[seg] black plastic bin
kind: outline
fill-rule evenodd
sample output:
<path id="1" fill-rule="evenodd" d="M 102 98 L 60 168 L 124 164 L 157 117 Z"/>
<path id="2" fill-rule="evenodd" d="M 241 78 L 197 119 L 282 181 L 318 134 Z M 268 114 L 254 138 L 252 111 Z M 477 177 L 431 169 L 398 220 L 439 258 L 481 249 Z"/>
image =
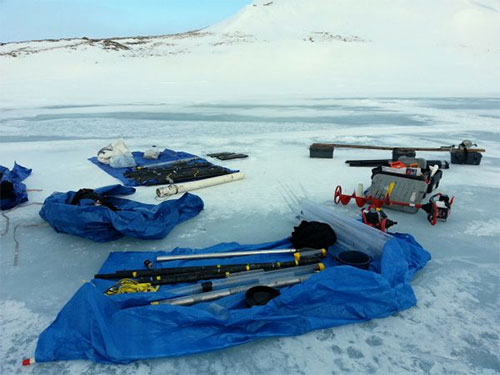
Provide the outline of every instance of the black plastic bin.
<path id="1" fill-rule="evenodd" d="M 311 145 L 309 149 L 310 151 L 310 158 L 333 158 L 333 154 L 334 148 L 333 146 L 327 146 Z"/>
<path id="2" fill-rule="evenodd" d="M 479 165 L 482 158 L 482 153 L 474 151 L 472 152 L 467 151 L 467 149 L 453 149 L 450 151 L 451 159 L 451 164 Z"/>

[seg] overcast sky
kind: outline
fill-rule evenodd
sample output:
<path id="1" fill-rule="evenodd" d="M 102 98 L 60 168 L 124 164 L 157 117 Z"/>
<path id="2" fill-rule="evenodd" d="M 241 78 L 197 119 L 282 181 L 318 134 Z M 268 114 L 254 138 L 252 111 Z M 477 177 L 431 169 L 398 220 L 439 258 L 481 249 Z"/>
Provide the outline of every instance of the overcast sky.
<path id="1" fill-rule="evenodd" d="M 103 37 L 149 35 L 157 35 L 181 32 L 203 28 L 234 14 L 252 0 L 0 0 L 0 42 L 46 39 L 56 39 L 66 37 Z"/>

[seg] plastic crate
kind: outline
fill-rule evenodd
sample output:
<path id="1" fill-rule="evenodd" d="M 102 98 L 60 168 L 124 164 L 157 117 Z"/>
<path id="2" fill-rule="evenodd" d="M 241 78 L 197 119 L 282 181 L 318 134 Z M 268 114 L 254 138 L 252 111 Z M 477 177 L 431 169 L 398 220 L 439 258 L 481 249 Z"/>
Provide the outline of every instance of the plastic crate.
<path id="1" fill-rule="evenodd" d="M 480 164 L 483 155 L 479 152 L 470 152 L 465 149 L 453 149 L 450 151 L 451 159 L 451 163 L 454 164 L 478 165 Z"/>
<path id="2" fill-rule="evenodd" d="M 310 158 L 333 158 L 333 155 L 334 147 L 328 146 L 319 146 L 311 145 L 309 149 L 310 153 Z"/>

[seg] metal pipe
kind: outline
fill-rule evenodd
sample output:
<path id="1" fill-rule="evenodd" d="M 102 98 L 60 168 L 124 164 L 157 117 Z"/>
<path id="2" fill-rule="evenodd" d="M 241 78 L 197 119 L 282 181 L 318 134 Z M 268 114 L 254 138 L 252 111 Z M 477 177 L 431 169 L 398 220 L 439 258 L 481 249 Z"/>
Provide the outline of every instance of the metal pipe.
<path id="1" fill-rule="evenodd" d="M 245 256 L 255 255 L 272 254 L 278 254 L 289 253 L 293 254 L 307 249 L 269 249 L 267 250 L 238 251 L 232 252 L 209 253 L 203 254 L 174 255 L 160 256 L 156 258 L 156 262 L 162 262 L 178 260 L 193 260 L 204 259 L 223 258 Z M 317 250 L 315 249 L 308 249 L 307 250 Z"/>

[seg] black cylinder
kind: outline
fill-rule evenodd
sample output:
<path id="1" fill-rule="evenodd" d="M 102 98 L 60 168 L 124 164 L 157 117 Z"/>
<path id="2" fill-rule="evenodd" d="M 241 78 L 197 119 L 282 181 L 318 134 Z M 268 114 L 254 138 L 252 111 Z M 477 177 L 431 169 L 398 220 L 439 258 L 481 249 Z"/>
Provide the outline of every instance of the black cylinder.
<path id="1" fill-rule="evenodd" d="M 369 255 L 359 251 L 341 251 L 336 256 L 336 260 L 342 265 L 349 265 L 358 268 L 368 270 L 372 259 Z"/>

